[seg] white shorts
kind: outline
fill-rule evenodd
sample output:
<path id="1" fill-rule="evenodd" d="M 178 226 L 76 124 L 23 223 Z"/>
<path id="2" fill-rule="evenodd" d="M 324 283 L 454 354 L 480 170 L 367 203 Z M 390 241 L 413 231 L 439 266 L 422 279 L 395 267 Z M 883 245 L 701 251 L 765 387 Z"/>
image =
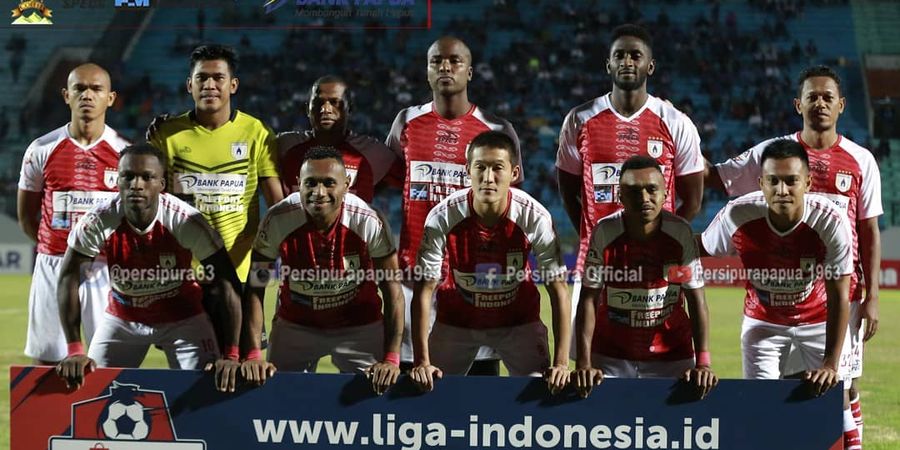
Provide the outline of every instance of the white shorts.
<path id="1" fill-rule="evenodd" d="M 361 372 L 378 361 L 383 353 L 383 321 L 378 321 L 362 326 L 331 329 L 321 329 L 302 326 L 283 319 L 274 320 L 269 338 L 268 360 L 280 370 L 303 372 L 315 372 L 319 358 L 330 355 L 333 363 L 341 373 L 356 373 Z"/>
<path id="2" fill-rule="evenodd" d="M 28 327 L 24 354 L 34 359 L 45 361 L 60 361 L 67 356 L 67 344 L 60 318 L 57 296 L 59 272 L 63 257 L 37 253 L 28 302 L 29 308 Z M 98 258 L 91 264 L 82 270 L 79 288 L 79 295 L 84 340 L 89 346 L 97 326 L 102 320 L 109 296 L 109 275 L 105 260 Z"/>
<path id="3" fill-rule="evenodd" d="M 743 358 L 743 374 L 745 379 L 777 379 L 800 372 L 821 367 L 824 357 L 826 338 L 826 323 L 792 326 L 778 325 L 744 316 L 742 325 L 741 342 Z M 793 346 L 799 364 L 796 368 L 788 367 L 788 357 Z M 845 336 L 842 355 L 850 351 L 850 338 Z M 848 379 L 849 373 L 840 367 L 838 371 L 842 379 Z"/>
<path id="4" fill-rule="evenodd" d="M 488 346 L 496 350 L 512 376 L 539 376 L 549 366 L 550 358 L 548 347 L 547 329 L 540 320 L 519 326 L 487 329 L 470 329 L 456 327 L 436 322 L 429 337 L 430 362 L 441 369 L 445 374 L 456 375 L 465 375 L 475 360 L 480 348 Z"/>
<path id="5" fill-rule="evenodd" d="M 849 332 L 844 338 L 850 342 L 850 352 L 842 351 L 840 362 L 840 371 L 847 372 L 850 379 L 860 378 L 862 374 L 864 341 L 863 341 L 865 326 L 856 326 L 862 313 L 861 302 L 850 302 L 849 326 Z M 802 367 L 802 362 L 795 347 L 792 347 L 786 366 L 784 373 L 790 375 L 805 371 Z"/>
<path id="6" fill-rule="evenodd" d="M 850 343 L 850 348 L 849 352 L 842 352 L 840 364 L 841 370 L 846 371 L 850 379 L 855 379 L 862 376 L 863 368 L 863 363 L 865 324 L 861 323 L 862 307 L 861 302 L 851 302 L 850 307 L 849 331 L 845 339 L 849 339 Z"/>
<path id="7" fill-rule="evenodd" d="M 403 335 L 401 346 L 401 361 L 405 362 L 412 363 L 414 358 L 411 334 L 411 305 L 413 294 L 413 289 L 411 285 L 406 283 L 401 283 L 405 304 L 405 317 Z M 495 360 L 500 358 L 497 352 L 487 346 L 482 346 L 479 350 L 476 356 L 475 360 Z M 436 298 L 433 296 L 429 329 L 433 328 L 436 316 Z"/>
<path id="8" fill-rule="evenodd" d="M 95 338 L 88 350 L 88 356 L 97 362 L 98 367 L 111 367 L 138 368 L 143 361 L 151 345 L 158 346 L 166 355 L 170 368 L 191 370 L 196 369 L 203 369 L 206 363 L 215 361 L 218 355 L 215 332 L 208 316 L 205 312 L 177 322 L 151 325 L 135 322 L 126 321 L 110 314 L 106 313 L 95 334 Z"/>
<path id="9" fill-rule="evenodd" d="M 605 377 L 618 378 L 679 378 L 688 370 L 695 367 L 695 359 L 693 358 L 671 361 L 646 361 L 630 360 L 613 358 L 598 354 L 592 354 L 592 367 L 602 369 Z"/>

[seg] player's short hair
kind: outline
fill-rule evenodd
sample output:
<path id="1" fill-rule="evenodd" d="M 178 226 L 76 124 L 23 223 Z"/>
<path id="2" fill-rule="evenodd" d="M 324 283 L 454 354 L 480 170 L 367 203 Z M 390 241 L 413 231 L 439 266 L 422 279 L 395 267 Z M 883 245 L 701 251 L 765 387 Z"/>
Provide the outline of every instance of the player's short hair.
<path id="1" fill-rule="evenodd" d="M 813 77 L 827 77 L 832 79 L 838 87 L 838 95 L 840 95 L 841 89 L 841 81 L 840 77 L 831 67 L 824 65 L 818 65 L 809 67 L 801 71 L 797 83 L 797 98 L 802 98 L 802 94 L 803 86 L 806 80 Z"/>
<path id="2" fill-rule="evenodd" d="M 340 84 L 344 86 L 343 101 L 345 105 L 345 109 L 348 113 L 352 110 L 353 102 L 353 95 L 350 86 L 345 80 L 345 79 L 337 75 L 329 74 L 316 79 L 310 89 L 310 99 L 314 98 L 319 87 L 323 84 Z"/>
<path id="3" fill-rule="evenodd" d="M 510 162 L 513 167 L 520 164 L 516 148 L 515 143 L 511 137 L 505 133 L 498 131 L 486 131 L 478 135 L 471 141 L 466 150 L 466 156 L 467 164 L 471 164 L 472 154 L 475 148 L 481 148 L 502 149 L 508 151 Z"/>
<path id="4" fill-rule="evenodd" d="M 626 36 L 634 37 L 640 39 L 648 48 L 652 50 L 653 46 L 652 38 L 648 31 L 644 27 L 633 24 L 623 24 L 614 28 L 611 33 L 610 43 L 614 42 L 621 37 Z"/>
<path id="5" fill-rule="evenodd" d="M 190 55 L 190 68 L 191 72 L 199 61 L 207 61 L 222 60 L 226 62 L 233 78 L 236 74 L 239 58 L 235 49 L 229 46 L 217 44 L 211 44 L 209 45 L 202 45 L 195 48 Z"/>
<path id="6" fill-rule="evenodd" d="M 133 144 L 126 147 L 121 151 L 119 157 L 121 161 L 126 156 L 132 155 L 135 156 L 151 156 L 156 157 L 159 162 L 161 167 L 165 170 L 166 166 L 166 156 L 160 149 L 148 143 L 144 143 L 140 144 Z"/>
<path id="7" fill-rule="evenodd" d="M 659 172 L 662 176 L 662 171 L 658 162 L 649 156 L 637 155 L 629 158 L 623 163 L 619 174 L 620 180 L 628 170 L 636 170 L 652 168 Z"/>
<path id="8" fill-rule="evenodd" d="M 318 147 L 314 147 L 305 153 L 303 160 L 303 164 L 311 160 L 320 160 L 333 159 L 337 161 L 342 168 L 344 164 L 341 153 L 333 147 L 320 146 Z"/>
<path id="9" fill-rule="evenodd" d="M 766 145 L 761 157 L 760 167 L 769 159 L 781 160 L 791 158 L 799 158 L 808 172 L 809 170 L 809 160 L 807 152 L 801 143 L 789 139 L 776 139 Z"/>

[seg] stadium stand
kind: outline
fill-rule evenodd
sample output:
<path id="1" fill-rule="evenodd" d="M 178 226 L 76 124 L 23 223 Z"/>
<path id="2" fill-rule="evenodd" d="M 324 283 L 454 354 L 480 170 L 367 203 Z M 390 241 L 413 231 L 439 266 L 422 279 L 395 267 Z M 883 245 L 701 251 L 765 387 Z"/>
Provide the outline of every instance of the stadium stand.
<path id="1" fill-rule="evenodd" d="M 154 115 L 184 111 L 191 103 L 183 88 L 189 49 L 200 42 L 213 41 L 235 46 L 242 54 L 238 107 L 260 118 L 277 131 L 307 127 L 304 110 L 310 82 L 324 73 L 337 73 L 350 80 L 356 95 L 352 129 L 381 138 L 387 133 L 393 115 L 405 106 L 426 100 L 429 95 L 423 74 L 425 49 L 436 36 L 454 33 L 468 42 L 474 51 L 476 79 L 469 87 L 472 101 L 511 120 L 520 135 L 526 162 L 526 189 L 542 201 L 558 217 L 566 217 L 557 196 L 553 165 L 559 127 L 567 110 L 609 90 L 610 82 L 603 66 L 609 42 L 606 30 L 627 20 L 642 23 L 654 34 L 658 71 L 650 81 L 651 93 L 668 99 L 691 116 L 700 131 L 706 157 L 718 162 L 767 137 L 794 131 L 801 126 L 789 100 L 795 93 L 794 79 L 801 68 L 814 63 L 832 64 L 844 79 L 850 106 L 841 119 L 840 131 L 872 149 L 879 143 L 868 141 L 868 103 L 865 99 L 857 38 L 864 43 L 889 42 L 896 46 L 900 39 L 886 39 L 871 23 L 896 23 L 900 8 L 891 6 L 887 19 L 880 9 L 843 1 L 754 0 L 741 2 L 657 1 L 576 2 L 460 0 L 434 3 L 432 31 L 388 30 L 289 30 L 288 17 L 263 14 L 256 2 L 236 2 L 217 10 L 157 9 L 120 70 L 114 71 L 114 83 L 121 97 L 110 117 L 110 124 L 130 136 L 139 136 Z M 0 94 L 0 131 L 5 116 L 10 123 L 0 162 L 5 210 L 11 212 L 10 200 L 24 142 L 65 119 L 66 110 L 29 119 L 23 133 L 18 115 L 24 108 L 24 86 Z M 35 79 L 50 52 L 31 42 L 21 78 Z M 692 223 L 701 230 L 726 199 L 708 191 L 703 211 Z M 77 33 L 51 34 L 45 38 L 81 45 L 97 44 Z M 269 29 L 237 30 L 216 28 L 238 23 L 276 26 Z M 895 141 L 885 167 L 894 167 L 900 160 Z M 396 217 L 399 202 L 377 204 Z M 559 225 L 562 234 L 574 239 L 575 230 L 567 224 Z M 885 204 L 894 202 L 896 192 L 885 188 Z M 497 26 L 482 29 L 483 17 L 491 17 Z M 895 223 L 893 211 L 885 214 L 885 226 Z M 822 38 L 823 28 L 841 39 Z M 893 177 L 893 170 L 883 170 L 884 177 Z"/>

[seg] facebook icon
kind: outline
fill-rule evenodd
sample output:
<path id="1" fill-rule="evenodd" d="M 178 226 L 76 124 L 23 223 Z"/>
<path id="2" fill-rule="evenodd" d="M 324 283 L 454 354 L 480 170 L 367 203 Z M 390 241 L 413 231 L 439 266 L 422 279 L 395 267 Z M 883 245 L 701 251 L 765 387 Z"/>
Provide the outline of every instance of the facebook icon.
<path id="1" fill-rule="evenodd" d="M 115 0 L 115 7 L 131 7 L 150 8 L 150 0 Z"/>

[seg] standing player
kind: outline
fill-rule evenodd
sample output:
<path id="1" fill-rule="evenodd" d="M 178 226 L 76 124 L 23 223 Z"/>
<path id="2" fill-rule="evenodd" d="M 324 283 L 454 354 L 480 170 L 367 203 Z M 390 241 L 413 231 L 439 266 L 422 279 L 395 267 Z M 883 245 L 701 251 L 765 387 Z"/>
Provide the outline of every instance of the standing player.
<path id="1" fill-rule="evenodd" d="M 551 392 L 556 393 L 568 383 L 568 347 L 571 339 L 569 295 L 565 283 L 566 272 L 550 213 L 527 193 L 509 186 L 519 176 L 520 164 L 514 141 L 505 132 L 484 132 L 473 139 L 467 151 L 467 172 L 472 181 L 472 187 L 459 190 L 440 202 L 428 215 L 419 252 L 417 273 L 422 273 L 423 280 L 416 280 L 413 301 L 412 323 L 416 365 L 411 373 L 412 380 L 425 390 L 433 389 L 435 378 L 440 378 L 445 370 L 449 374 L 465 374 L 473 362 L 481 345 L 497 350 L 512 376 L 523 376 L 543 373 Z M 550 297 L 555 340 L 553 365 L 550 365 L 546 328 L 540 319 L 540 294 L 533 282 L 528 255 L 533 249 Z M 430 335 L 429 330 L 433 294 L 437 300 L 437 317 Z"/>
<path id="2" fill-rule="evenodd" d="M 368 203 L 372 202 L 376 186 L 387 174 L 396 158 L 393 152 L 382 143 L 370 137 L 358 135 L 347 129 L 352 107 L 352 96 L 349 88 L 344 80 L 330 74 L 316 80 L 311 89 L 307 112 L 311 129 L 303 132 L 290 132 L 278 134 L 277 139 L 281 176 L 285 194 L 300 190 L 296 184 L 300 168 L 307 151 L 319 147 L 329 147 L 337 149 L 341 153 L 350 181 L 350 191 Z"/>
<path id="3" fill-rule="evenodd" d="M 328 355 L 342 373 L 367 371 L 373 381 L 373 388 L 379 395 L 395 383 L 399 374 L 399 354 L 403 322 L 403 306 L 396 253 L 387 222 L 356 195 L 347 193 L 350 183 L 340 153 L 333 149 L 318 148 L 307 151 L 299 173 L 299 190 L 271 208 L 263 221 L 253 247 L 253 284 L 246 290 L 245 339 L 248 355 L 245 365 L 251 382 L 262 383 L 271 373 L 269 367 L 259 360 L 259 335 L 263 321 L 262 307 L 265 293 L 265 277 L 277 258 L 281 256 L 283 279 L 277 313 L 278 320 L 273 323 L 268 359 L 277 369 L 315 372 L 319 358 Z M 384 315 L 373 276 L 378 276 L 384 302 Z"/>
<path id="4" fill-rule="evenodd" d="M 593 229 L 585 266 L 585 273 L 576 322 L 577 338 L 577 367 L 574 375 L 576 388 L 585 398 L 604 375 L 616 377 L 680 377 L 695 385 L 702 399 L 717 383 L 717 377 L 710 367 L 708 311 L 704 296 L 700 262 L 690 226 L 684 219 L 662 209 L 667 196 L 664 177 L 655 158 L 634 155 L 623 163 L 619 179 L 619 189 L 623 210 L 602 219 Z M 686 299 L 689 318 L 683 307 Z"/>
<path id="5" fill-rule="evenodd" d="M 757 184 L 762 191 L 750 193 L 729 202 L 701 236 L 701 255 L 723 256 L 737 254 L 748 273 L 742 334 L 742 344 L 744 377 L 751 379 L 778 379 L 786 374 L 782 371 L 792 345 L 801 358 L 806 379 L 819 394 L 849 376 L 849 367 L 839 367 L 842 352 L 849 352 L 848 326 L 850 277 L 853 272 L 852 239 L 849 222 L 844 211 L 827 198 L 816 194 L 808 194 L 811 184 L 808 155 L 802 145 L 793 140 L 783 139 L 768 143 L 760 156 L 761 175 Z M 846 449 L 860 449 L 857 429 L 845 395 L 844 426 L 844 444 Z"/>
<path id="6" fill-rule="evenodd" d="M 193 110 L 159 124 L 151 124 L 151 143 L 166 152 L 169 190 L 199 210 L 222 238 L 241 281 L 246 282 L 250 261 L 250 251 L 259 221 L 259 203 L 257 189 L 261 190 L 268 205 L 273 205 L 284 197 L 276 168 L 275 136 L 260 120 L 231 108 L 231 96 L 237 92 L 239 81 L 236 76 L 237 56 L 232 48 L 220 45 L 198 46 L 192 53 L 190 60 L 191 74 L 186 83 L 196 105 Z M 216 330 L 221 340 L 223 330 Z"/>
<path id="7" fill-rule="evenodd" d="M 74 228 L 68 239 L 68 249 L 61 264 L 58 294 L 60 316 L 68 345 L 68 355 L 56 368 L 70 387 L 80 387 L 86 370 L 95 367 L 139 367 L 151 345 L 158 345 L 166 353 L 170 368 L 197 369 L 215 360 L 218 354 L 213 327 L 202 306 L 203 291 L 195 278 L 208 278 L 226 295 L 213 300 L 225 304 L 218 319 L 220 326 L 229 332 L 222 348 L 227 349 L 225 358 L 216 362 L 217 386 L 222 391 L 234 391 L 233 373 L 240 368 L 237 346 L 241 320 L 241 309 L 237 277 L 219 236 L 206 222 L 198 211 L 171 195 L 162 193 L 166 185 L 162 151 L 146 144 L 124 148 L 119 165 L 119 195 L 95 206 Z M 77 300 L 80 268 L 101 253 L 105 253 L 110 267 L 112 287 L 106 313 L 85 356 L 79 328 L 81 316 Z M 192 268 L 192 256 L 203 264 L 196 275 Z"/>
<path id="8" fill-rule="evenodd" d="M 427 53 L 427 78 L 433 94 L 433 102 L 404 109 L 396 116 L 386 143 L 398 156 L 397 170 L 403 172 L 403 218 L 399 249 L 400 268 L 407 271 L 416 266 L 416 257 L 424 228 L 425 219 L 430 210 L 447 196 L 470 185 L 466 170 L 466 148 L 474 137 L 483 132 L 491 130 L 501 131 L 513 138 L 517 160 L 521 160 L 517 135 L 509 122 L 485 112 L 469 101 L 467 87 L 473 75 L 472 55 L 465 43 L 455 37 L 441 37 L 430 46 Z M 410 317 L 406 317 L 402 360 L 410 364 L 413 358 L 409 329 Z M 470 373 L 499 375 L 499 366 L 495 360 L 491 362 L 476 364 Z M 412 298 L 411 284 L 402 285 L 407 308 Z M 491 352 L 484 348 L 479 355 L 479 359 L 492 359 Z M 513 185 L 522 181 L 521 170 Z"/>
<path id="9" fill-rule="evenodd" d="M 880 173 L 876 162 L 870 151 L 854 143 L 837 132 L 837 122 L 845 107 L 846 99 L 841 96 L 841 85 L 839 76 L 827 66 L 815 66 L 803 71 L 798 81 L 798 98 L 794 99 L 795 110 L 803 117 L 803 130 L 779 139 L 792 139 L 802 144 L 809 154 L 812 183 L 810 191 L 828 197 L 847 213 L 853 233 L 854 274 L 850 278 L 850 301 L 851 351 L 840 365 L 849 367 L 853 381 L 850 387 L 851 407 L 862 437 L 862 419 L 857 382 L 862 373 L 863 342 L 873 337 L 878 329 L 878 299 L 881 260 L 880 237 L 878 218 L 882 213 Z M 742 154 L 715 166 L 716 170 L 708 171 L 707 183 L 712 187 L 727 191 L 730 196 L 742 195 L 758 189 L 755 177 L 759 174 L 761 154 L 771 139 L 759 144 Z"/>
<path id="10" fill-rule="evenodd" d="M 71 122 L 33 141 L 25 151 L 18 188 L 18 221 L 23 230 L 37 245 L 37 255 L 29 298 L 29 319 L 25 353 L 38 365 L 54 365 L 66 356 L 66 341 L 59 323 L 59 311 L 55 300 L 60 263 L 65 252 L 67 236 L 80 217 L 101 201 L 115 196 L 119 153 L 128 143 L 105 123 L 106 110 L 115 102 L 116 94 L 112 89 L 109 74 L 100 66 L 88 63 L 80 65 L 70 72 L 62 96 L 71 111 Z M 103 316 L 109 289 L 109 276 L 102 256 L 82 272 L 84 279 L 79 290 L 86 342 L 91 341 L 95 328 Z"/>
<path id="11" fill-rule="evenodd" d="M 249 270 L 250 252 L 259 221 L 258 187 L 262 192 L 268 205 L 272 205 L 283 198 L 282 187 L 277 173 L 273 133 L 257 119 L 231 107 L 230 97 L 237 92 L 239 81 L 236 76 L 237 56 L 233 49 L 220 45 L 198 46 L 191 54 L 191 74 L 187 81 L 187 89 L 194 99 L 195 106 L 193 110 L 161 123 L 152 135 L 151 143 L 164 151 L 167 156 L 169 191 L 192 204 L 221 235 L 241 282 L 245 281 Z"/>
<path id="12" fill-rule="evenodd" d="M 645 29 L 634 25 L 622 25 L 613 30 L 607 69 L 613 80 L 612 92 L 572 109 L 566 117 L 561 130 L 557 160 L 559 191 L 570 220 L 580 233 L 576 275 L 582 272 L 592 229 L 600 219 L 620 209 L 618 189 L 621 166 L 627 158 L 637 155 L 649 156 L 658 162 L 663 173 L 666 191 L 674 194 L 667 197 L 664 208 L 690 221 L 697 213 L 701 205 L 704 162 L 700 150 L 700 139 L 696 128 L 688 117 L 663 100 L 647 93 L 647 78 L 655 72 L 651 38 Z M 577 307 L 580 282 L 577 277 L 574 289 L 573 307 Z M 682 202 L 676 212 L 676 196 Z"/>

